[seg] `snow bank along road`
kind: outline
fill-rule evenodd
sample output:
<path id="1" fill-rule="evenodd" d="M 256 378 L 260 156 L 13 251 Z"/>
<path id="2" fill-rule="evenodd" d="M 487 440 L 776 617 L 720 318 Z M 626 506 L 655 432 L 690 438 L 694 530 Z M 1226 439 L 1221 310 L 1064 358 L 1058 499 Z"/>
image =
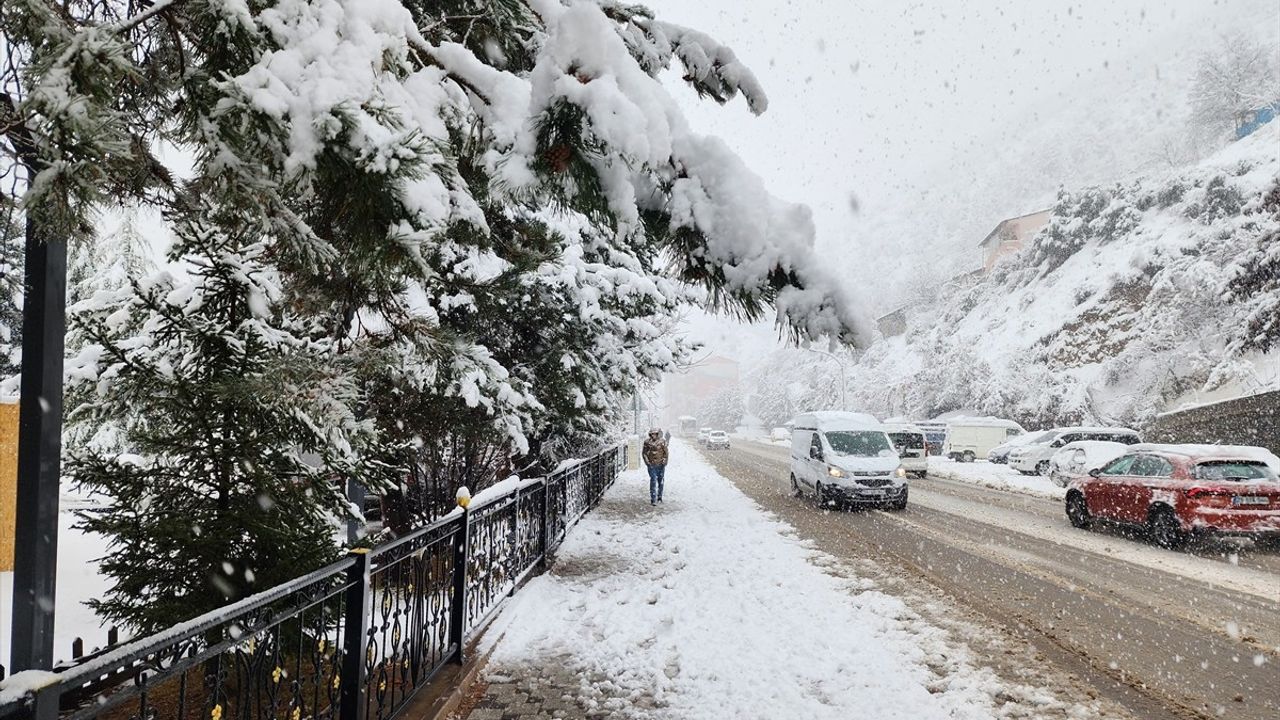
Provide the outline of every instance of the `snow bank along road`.
<path id="1" fill-rule="evenodd" d="M 819 548 L 839 557 L 869 558 L 888 573 L 915 579 L 982 615 L 989 625 L 1022 634 L 1051 663 L 1089 683 L 1091 691 L 1122 704 L 1138 718 L 1227 718 L 1269 720 L 1280 718 L 1280 558 L 1272 551 L 1254 551 L 1248 543 L 1218 542 L 1183 554 L 1162 550 L 1114 532 L 1071 529 L 1058 501 L 939 479 L 911 481 L 911 506 L 903 513 L 817 511 L 810 500 L 791 497 L 788 486 L 788 448 L 741 442 L 732 451 L 708 451 L 706 455 L 721 473 Z"/>
<path id="2" fill-rule="evenodd" d="M 1043 672 L 1033 652 L 1006 654 L 1019 668 L 1001 674 L 972 652 L 960 636 L 982 632 L 976 625 L 934 623 L 846 563 L 814 550 L 787 525 L 771 517 L 685 445 L 674 444 L 664 505 L 649 507 L 646 481 L 638 470 L 626 473 L 560 547 L 551 573 L 535 579 L 514 596 L 487 636 L 497 637 L 488 666 L 490 678 L 546 676 L 554 664 L 562 684 L 550 696 L 572 699 L 587 717 L 649 717 L 716 720 L 861 718 L 889 720 L 1128 717 L 1109 699 L 1088 697 L 1084 685 Z M 559 706 L 564 717 L 583 716 Z"/>

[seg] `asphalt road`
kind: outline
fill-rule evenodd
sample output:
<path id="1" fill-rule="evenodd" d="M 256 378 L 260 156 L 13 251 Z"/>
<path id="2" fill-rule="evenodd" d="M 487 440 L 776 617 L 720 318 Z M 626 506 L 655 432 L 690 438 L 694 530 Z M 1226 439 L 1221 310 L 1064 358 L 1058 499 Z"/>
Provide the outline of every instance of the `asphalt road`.
<path id="1" fill-rule="evenodd" d="M 787 447 L 738 442 L 731 451 L 703 451 L 716 468 L 759 504 L 793 526 L 799 535 L 837 558 L 874 563 L 885 572 L 922 582 L 1002 631 L 1014 633 L 1035 646 L 1039 658 L 1079 681 L 1084 692 L 1111 700 L 1137 718 L 1231 718 L 1241 720 L 1280 719 L 1280 553 L 1253 550 L 1248 542 L 1170 552 L 1116 531 L 1084 531 L 1070 528 L 1059 502 L 937 478 L 911 481 L 910 505 L 904 512 L 817 510 L 810 498 L 795 498 L 789 490 Z"/>

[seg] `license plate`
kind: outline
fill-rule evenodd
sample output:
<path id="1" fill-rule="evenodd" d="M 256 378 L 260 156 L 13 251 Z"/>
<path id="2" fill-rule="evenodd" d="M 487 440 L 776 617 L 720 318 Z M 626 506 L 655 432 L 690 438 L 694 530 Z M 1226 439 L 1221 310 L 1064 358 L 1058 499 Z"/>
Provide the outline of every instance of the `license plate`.
<path id="1" fill-rule="evenodd" d="M 1232 500 L 1233 505 L 1269 505 L 1269 498 L 1266 496 L 1234 496 Z"/>

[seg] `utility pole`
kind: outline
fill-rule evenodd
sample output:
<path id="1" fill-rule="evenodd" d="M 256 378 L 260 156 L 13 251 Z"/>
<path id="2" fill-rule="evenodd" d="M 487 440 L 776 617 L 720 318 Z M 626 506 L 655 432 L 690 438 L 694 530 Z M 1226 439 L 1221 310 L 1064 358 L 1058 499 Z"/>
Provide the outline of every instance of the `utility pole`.
<path id="1" fill-rule="evenodd" d="M 633 392 L 633 431 L 638 437 L 640 433 L 639 412 L 640 405 L 637 385 Z"/>

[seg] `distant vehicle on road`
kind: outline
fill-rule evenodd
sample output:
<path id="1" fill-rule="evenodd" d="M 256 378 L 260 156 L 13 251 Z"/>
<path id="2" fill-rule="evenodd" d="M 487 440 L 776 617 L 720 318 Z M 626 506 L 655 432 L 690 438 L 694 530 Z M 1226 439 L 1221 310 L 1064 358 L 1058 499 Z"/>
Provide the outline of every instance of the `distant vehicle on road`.
<path id="1" fill-rule="evenodd" d="M 1207 535 L 1235 535 L 1249 537 L 1261 546 L 1280 547 L 1280 482 L 1275 469 L 1280 460 L 1262 448 L 1235 446 L 1170 445 L 1141 444 L 1130 447 L 1125 454 L 1069 485 L 1065 501 L 1066 514 L 1074 527 L 1085 528 L 1100 520 L 1145 528 L 1156 545 L 1172 549 L 1184 545 L 1191 537 Z"/>
<path id="2" fill-rule="evenodd" d="M 705 427 L 698 430 L 696 437 L 698 444 L 705 446 L 709 435 L 712 430 L 710 427 Z"/>
<path id="3" fill-rule="evenodd" d="M 925 433 L 915 425 L 886 423 L 885 428 L 893 445 L 899 456 L 900 464 L 908 474 L 921 478 L 926 477 L 928 469 L 928 459 Z"/>
<path id="4" fill-rule="evenodd" d="M 937 456 L 942 455 L 947 435 L 947 425 L 945 421 L 916 421 L 911 423 L 922 430 L 926 436 L 926 448 L 928 454 Z"/>
<path id="5" fill-rule="evenodd" d="M 771 430 L 770 439 L 776 441 L 786 441 L 790 439 L 791 435 L 791 431 L 784 427 L 776 427 Z"/>
<path id="6" fill-rule="evenodd" d="M 954 418 L 948 422 L 946 439 L 941 452 L 944 456 L 959 462 L 972 462 L 980 458 L 986 458 L 993 449 L 1026 432 L 1017 422 L 993 417 L 974 417 L 972 418 Z"/>
<path id="7" fill-rule="evenodd" d="M 1136 431 L 1125 428 L 1091 427 L 1067 427 L 1052 429 L 1021 446 L 1015 448 L 1008 454 L 1008 465 L 1025 475 L 1048 475 L 1050 459 L 1057 450 L 1070 443 L 1084 440 L 1116 442 L 1132 446 L 1142 441 Z"/>
<path id="8" fill-rule="evenodd" d="M 711 431 L 708 435 L 706 445 L 709 449 L 730 449 L 730 440 L 728 434 L 724 431 Z"/>
<path id="9" fill-rule="evenodd" d="M 697 431 L 697 418 L 692 416 L 682 416 L 678 418 L 678 432 L 681 437 L 690 437 L 695 435 Z"/>
<path id="10" fill-rule="evenodd" d="M 1010 452 L 1020 446 L 1036 442 L 1045 437 L 1052 438 L 1048 430 L 1040 432 L 1030 432 L 1014 437 L 992 449 L 986 457 L 989 462 L 997 464 L 1007 464 Z"/>
<path id="11" fill-rule="evenodd" d="M 791 486 L 797 497 L 810 492 L 819 508 L 831 505 L 875 505 L 900 510 L 906 507 L 908 499 L 906 473 L 883 426 L 872 416 L 859 413 L 825 411 L 802 414 L 795 418 L 791 449 Z"/>
<path id="12" fill-rule="evenodd" d="M 1103 467 L 1126 452 L 1131 446 L 1126 444 L 1106 441 L 1094 441 L 1086 440 L 1069 443 L 1061 448 L 1051 457 L 1048 474 L 1050 479 L 1059 487 L 1067 487 L 1072 480 L 1087 476 L 1089 471 Z"/>

